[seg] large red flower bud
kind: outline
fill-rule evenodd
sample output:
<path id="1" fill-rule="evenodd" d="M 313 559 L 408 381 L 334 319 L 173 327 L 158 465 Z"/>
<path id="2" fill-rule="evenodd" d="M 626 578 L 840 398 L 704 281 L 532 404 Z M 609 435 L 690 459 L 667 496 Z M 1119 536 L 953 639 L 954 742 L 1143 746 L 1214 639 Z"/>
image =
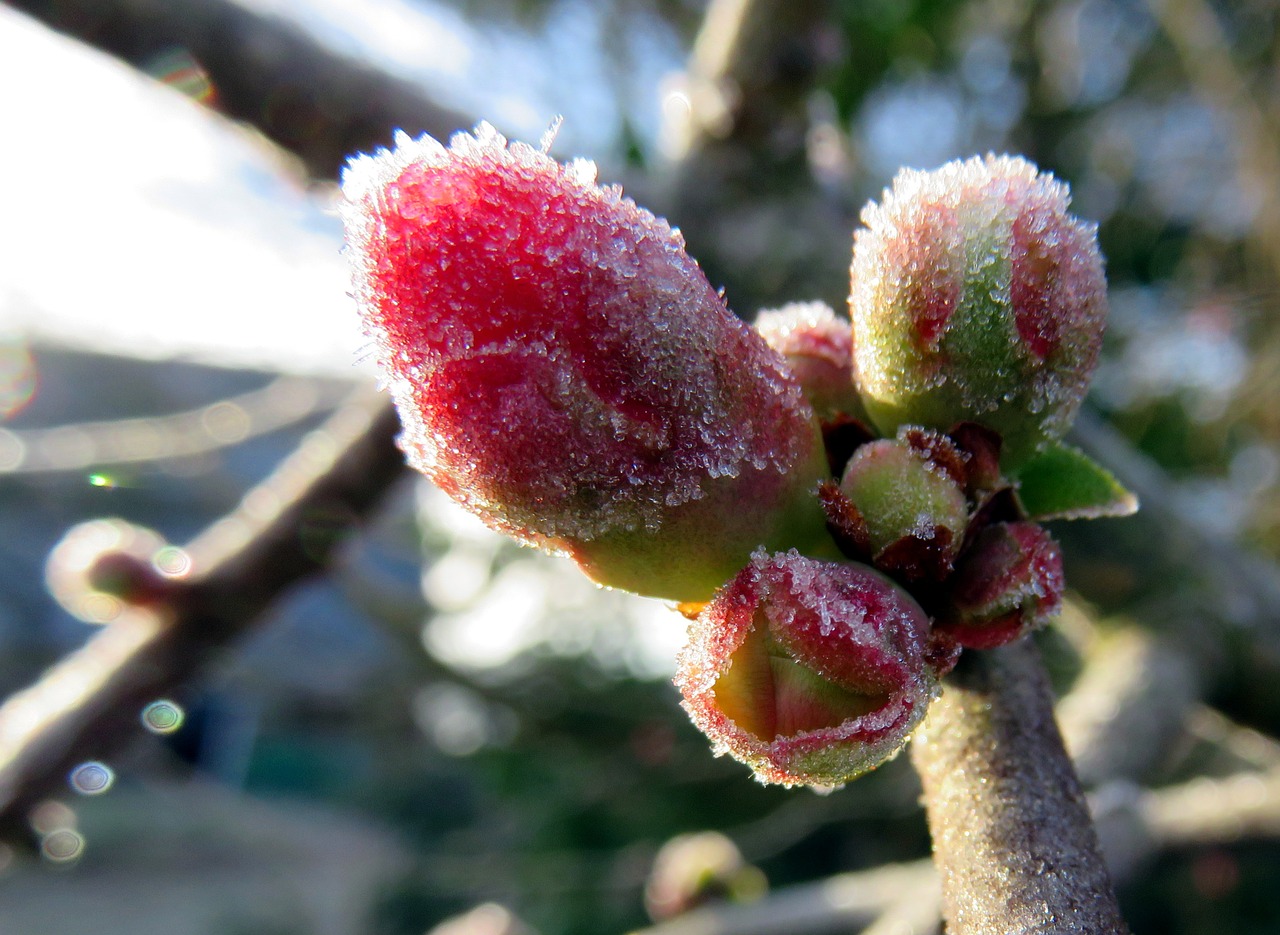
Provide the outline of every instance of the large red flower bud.
<path id="1" fill-rule="evenodd" d="M 458 134 L 447 148 L 431 138 L 398 137 L 396 149 L 353 159 L 344 176 L 345 218 L 358 302 L 405 426 L 400 442 L 412 464 L 493 527 L 539 546 L 569 553 L 597 582 L 678 600 L 703 600 L 744 564 L 753 548 L 809 544 L 824 535 L 813 489 L 826 470 L 814 415 L 781 357 L 733 315 L 685 250 L 680 234 L 611 187 L 596 185 L 594 164 L 580 160 L 563 166 L 533 147 L 508 141 L 483 123 L 473 135 Z"/>
<path id="2" fill-rule="evenodd" d="M 681 656 L 676 680 L 691 718 L 712 740 L 718 753 L 728 753 L 752 767 L 760 781 L 787 784 L 834 785 L 844 783 L 896 754 L 924 714 L 937 686 L 924 656 L 929 624 L 925 613 L 906 592 L 867 566 L 811 560 L 793 552 L 769 556 L 762 552 L 714 597 L 690 627 L 690 643 Z"/>
<path id="3" fill-rule="evenodd" d="M 1107 309 L 1103 268 L 1093 227 L 1068 214 L 1068 188 L 1021 158 L 987 156 L 948 164 L 935 172 L 901 171 L 879 205 L 868 205 L 855 240 L 850 301 L 857 380 L 869 415 L 886 435 L 906 423 L 946 430 L 964 420 L 992 427 L 1003 435 L 1002 461 L 1015 468 L 1070 427 L 1096 364 Z"/>

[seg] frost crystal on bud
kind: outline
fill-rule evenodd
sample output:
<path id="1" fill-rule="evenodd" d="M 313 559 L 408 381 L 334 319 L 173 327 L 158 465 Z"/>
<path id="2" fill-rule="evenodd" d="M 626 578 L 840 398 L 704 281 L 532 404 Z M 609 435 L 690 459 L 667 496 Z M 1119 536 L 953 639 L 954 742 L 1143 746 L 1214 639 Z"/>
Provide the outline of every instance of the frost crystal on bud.
<path id="1" fill-rule="evenodd" d="M 823 302 L 790 303 L 778 309 L 760 311 L 753 325 L 769 345 L 783 355 L 819 417 L 829 419 L 841 413 L 856 416 L 862 416 L 862 408 L 853 383 L 851 326 Z"/>
<path id="2" fill-rule="evenodd" d="M 691 718 L 712 740 L 717 753 L 728 753 L 751 767 L 762 783 L 829 785 L 844 783 L 896 754 L 922 718 L 937 686 L 924 656 L 929 623 L 923 611 L 907 593 L 870 568 L 858 564 L 816 561 L 792 552 L 771 556 L 759 551 L 748 566 L 720 590 L 690 627 L 690 642 L 681 655 L 676 680 Z"/>
<path id="3" fill-rule="evenodd" d="M 855 235 L 850 299 L 856 378 L 870 417 L 887 434 L 906 422 L 946 430 L 960 421 L 974 421 L 1002 433 L 1004 465 L 1016 468 L 1048 441 L 1061 437 L 1072 422 L 1096 364 L 1106 313 L 1105 280 L 1094 228 L 1068 214 L 1068 188 L 1021 158 L 991 156 L 950 163 L 933 172 L 901 171 L 879 205 L 871 204 L 861 214 L 865 227 Z"/>
<path id="4" fill-rule="evenodd" d="M 508 141 L 483 123 L 473 135 L 457 134 L 447 148 L 431 138 L 398 137 L 396 149 L 353 159 L 344 176 L 344 215 L 358 302 L 405 427 L 400 443 L 412 464 L 492 526 L 532 544 L 569 553 L 596 581 L 649 595 L 703 601 L 760 546 L 804 545 L 824 534 L 813 490 L 825 470 L 816 421 L 785 361 L 731 314 L 668 224 L 623 197 L 619 188 L 598 186 L 589 161 L 560 165 L 538 149 Z"/>
<path id="5" fill-rule="evenodd" d="M 1046 623 L 1060 611 L 1064 582 L 1061 553 L 1057 544 L 1040 525 L 1026 521 L 992 525 L 981 532 L 960 562 L 950 583 L 950 593 L 946 611 L 935 621 L 935 628 L 963 646 L 978 649 L 991 648 L 1009 642 Z"/>

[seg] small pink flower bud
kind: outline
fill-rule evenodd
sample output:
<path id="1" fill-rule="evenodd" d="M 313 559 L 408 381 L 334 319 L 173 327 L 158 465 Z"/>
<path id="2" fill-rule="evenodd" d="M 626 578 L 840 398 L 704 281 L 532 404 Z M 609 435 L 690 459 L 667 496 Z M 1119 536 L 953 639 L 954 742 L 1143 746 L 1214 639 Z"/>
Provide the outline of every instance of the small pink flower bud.
<path id="1" fill-rule="evenodd" d="M 827 421 L 841 414 L 865 417 L 853 382 L 851 325 L 848 321 L 837 317 L 834 311 L 823 302 L 790 303 L 778 309 L 760 311 L 753 326 L 772 348 L 782 354 L 819 417 Z"/>
<path id="2" fill-rule="evenodd" d="M 950 163 L 933 172 L 901 171 L 879 205 L 869 204 L 861 216 L 865 226 L 855 237 L 850 301 L 857 381 L 870 418 L 887 434 L 903 424 L 920 424 L 945 431 L 961 421 L 975 421 L 1002 434 L 1002 463 L 1018 467 L 1047 442 L 1061 437 L 1072 423 L 1096 364 L 1107 309 L 1103 268 L 1093 227 L 1068 214 L 1068 188 L 1021 158 L 989 156 Z"/>
<path id="3" fill-rule="evenodd" d="M 891 573 L 908 572 L 908 579 L 946 576 L 960 548 L 970 513 L 962 485 L 964 481 L 962 456 L 942 434 L 914 429 L 899 433 L 898 439 L 873 441 L 859 448 L 849 462 L 840 485 L 865 524 L 870 551 L 878 566 Z M 907 559 L 907 567 L 880 565 L 882 559 Z M 930 457 L 933 449 L 938 449 L 938 457 Z"/>
<path id="4" fill-rule="evenodd" d="M 473 135 L 457 134 L 447 148 L 429 137 L 398 137 L 396 149 L 353 159 L 344 175 L 345 219 L 359 305 L 405 427 L 400 442 L 411 463 L 490 525 L 531 544 L 567 553 L 600 583 L 677 600 L 704 600 L 760 546 L 808 545 L 825 535 L 813 490 L 826 470 L 816 419 L 784 361 L 728 310 L 668 224 L 622 197 L 619 187 L 596 185 L 594 164 L 581 160 L 564 165 L 481 124 Z"/>
<path id="5" fill-rule="evenodd" d="M 965 647 L 983 649 L 1001 645 L 1045 624 L 1057 614 L 1061 607 L 1064 579 L 1060 548 L 1043 527 L 1031 522 L 1022 521 L 990 525 L 980 533 L 960 561 L 950 582 L 950 591 L 943 610 L 935 620 L 935 629 Z"/>
<path id="6" fill-rule="evenodd" d="M 895 755 L 922 718 L 936 688 L 924 656 L 929 620 L 908 594 L 871 568 L 851 563 L 822 562 L 792 552 L 781 554 L 756 553 L 747 567 L 721 589 L 690 626 L 690 642 L 681 655 L 676 680 L 691 718 L 711 739 L 717 753 L 727 753 L 750 766 L 763 783 L 840 785 Z"/>

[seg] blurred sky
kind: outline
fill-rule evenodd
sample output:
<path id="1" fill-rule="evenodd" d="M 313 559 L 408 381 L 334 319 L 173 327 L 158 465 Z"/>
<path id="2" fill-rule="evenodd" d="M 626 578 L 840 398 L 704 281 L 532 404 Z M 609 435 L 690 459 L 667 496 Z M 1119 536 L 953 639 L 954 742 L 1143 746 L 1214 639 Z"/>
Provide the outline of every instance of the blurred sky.
<path id="1" fill-rule="evenodd" d="M 340 254 L 342 228 L 332 208 L 333 191 L 312 192 L 251 135 L 209 118 L 196 101 L 0 6 L 0 82 L 33 91 L 6 97 L 6 121 L 27 144 L 0 149 L 0 171 L 10 183 L 0 235 L 0 330 L 66 345 L 142 357 L 183 356 L 219 364 L 353 376 L 372 373 L 347 290 L 348 273 Z M 605 150 L 619 134 L 618 90 L 606 78 L 603 13 L 590 3 L 561 3 L 539 32 L 473 27 L 457 13 L 435 3 L 404 4 L 398 0 L 255 0 L 269 11 L 297 18 L 332 46 L 420 82 L 462 111 L 482 113 L 512 134 L 537 140 L 559 111 L 568 115 L 558 148 Z M 628 36 L 638 69 L 627 71 L 629 87 L 654 89 L 679 59 L 679 41 L 653 21 L 651 30 Z M 633 116 L 643 133 L 656 134 L 659 99 L 635 92 L 643 104 Z M 538 66 L 550 58 L 560 63 L 553 71 Z"/>
<path id="2" fill-rule="evenodd" d="M 362 340 L 345 290 L 347 275 L 339 253 L 341 234 L 338 220 L 272 164 L 271 150 L 208 116 L 195 101 L 150 81 L 123 64 L 61 37 L 0 6 L 0 81 L 8 88 L 33 87 L 39 92 L 6 95 L 6 122 L 23 144 L 0 148 L 0 169 L 7 180 L 6 223 L 0 226 L 0 305 L 6 316 L 0 327 L 58 343 L 140 357 L 189 356 L 235 365 L 352 373 Z"/>

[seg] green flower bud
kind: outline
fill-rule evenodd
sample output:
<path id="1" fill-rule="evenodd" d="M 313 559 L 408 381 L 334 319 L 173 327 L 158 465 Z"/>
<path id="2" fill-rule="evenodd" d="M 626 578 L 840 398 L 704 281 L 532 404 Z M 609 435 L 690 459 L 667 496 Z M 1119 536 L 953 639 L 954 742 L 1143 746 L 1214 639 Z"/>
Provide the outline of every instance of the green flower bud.
<path id="1" fill-rule="evenodd" d="M 958 554 L 970 513 L 962 487 L 963 477 L 956 477 L 948 468 L 962 463 L 960 455 L 943 435 L 916 429 L 901 432 L 898 439 L 873 441 L 859 448 L 848 465 L 840 486 L 865 523 L 870 549 L 877 562 L 892 548 L 894 556 L 910 551 L 927 569 L 945 574 Z M 930 447 L 942 449 L 952 456 L 949 460 L 930 458 Z M 893 573 L 900 569 L 889 567 L 884 569 Z"/>
<path id="2" fill-rule="evenodd" d="M 879 205 L 869 204 L 861 216 L 865 226 L 855 237 L 850 298 L 856 379 L 870 418 L 886 434 L 907 423 L 947 430 L 960 421 L 977 422 L 1001 433 L 1003 466 L 1014 468 L 1069 429 L 1096 365 L 1107 308 L 1103 267 L 1093 227 L 1068 214 L 1068 188 L 1021 158 L 989 156 L 950 163 L 933 172 L 901 171 Z"/>

